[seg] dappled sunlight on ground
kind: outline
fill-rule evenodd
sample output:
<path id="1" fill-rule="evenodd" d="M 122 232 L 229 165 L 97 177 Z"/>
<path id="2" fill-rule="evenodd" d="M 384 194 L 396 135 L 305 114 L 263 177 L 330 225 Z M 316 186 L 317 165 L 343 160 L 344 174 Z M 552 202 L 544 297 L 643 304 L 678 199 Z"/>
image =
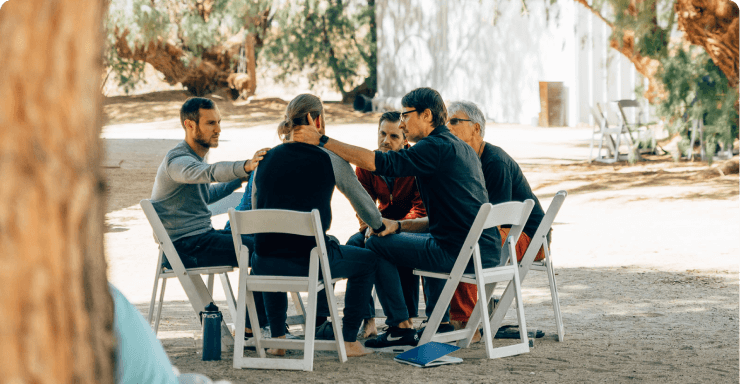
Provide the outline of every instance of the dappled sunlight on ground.
<path id="1" fill-rule="evenodd" d="M 554 224 L 552 250 L 565 326 L 565 342 L 558 343 L 546 275 L 532 270 L 522 285 L 528 328 L 545 330 L 546 337 L 536 340 L 530 354 L 488 361 L 481 343 L 454 353 L 465 363 L 425 370 L 394 363 L 391 355 L 378 353 L 339 364 L 333 352 L 318 352 L 313 373 L 232 370 L 230 352 L 223 353 L 221 362 L 202 362 L 199 355 L 200 325 L 178 282 L 169 282 L 159 336 L 174 364 L 184 372 L 201 372 L 215 379 L 228 379 L 233 381 L 334 382 L 351 378 L 365 382 L 469 381 L 554 382 L 643 380 L 649 382 L 735 382 L 738 374 L 738 284 L 740 216 L 739 175 L 721 176 L 715 168 L 700 162 L 675 162 L 667 156 L 654 156 L 642 162 L 613 164 L 587 163 L 591 128 L 543 128 L 505 124 L 488 124 L 486 139 L 504 149 L 518 161 L 545 210 L 558 189 L 568 190 L 568 196 Z M 157 168 L 166 153 L 184 138 L 178 115 L 179 107 L 188 95 L 180 90 L 129 97 L 108 98 L 104 108 L 109 120 L 103 131 L 108 198 L 105 241 L 110 280 L 145 314 L 148 308 L 158 251 L 150 228 L 138 204 L 141 199 L 149 198 Z M 223 120 L 220 146 L 207 155 L 210 162 L 249 159 L 258 148 L 280 144 L 275 131 L 287 103 L 280 99 L 256 99 L 244 104 L 218 100 Z M 361 114 L 344 105 L 326 102 L 328 136 L 369 149 L 375 149 L 378 114 Z M 359 227 L 348 200 L 336 190 L 332 201 L 333 223 L 329 233 L 345 242 Z M 214 297 L 225 308 L 224 295 L 217 278 Z M 223 228 L 225 215 L 213 218 L 215 228 Z M 344 301 L 345 283 L 337 285 L 337 296 Z M 504 323 L 515 322 L 512 309 Z M 236 289 L 237 272 L 229 275 Z M 291 331 L 302 334 L 300 327 L 292 326 Z"/>

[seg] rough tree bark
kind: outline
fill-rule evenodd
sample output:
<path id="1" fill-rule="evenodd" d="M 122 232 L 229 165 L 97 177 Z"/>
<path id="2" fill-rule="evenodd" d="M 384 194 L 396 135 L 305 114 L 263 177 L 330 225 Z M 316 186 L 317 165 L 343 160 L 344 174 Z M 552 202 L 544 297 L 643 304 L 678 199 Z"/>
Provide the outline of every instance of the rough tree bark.
<path id="1" fill-rule="evenodd" d="M 675 6 L 679 28 L 685 32 L 686 39 L 693 44 L 701 46 L 705 49 L 714 62 L 727 77 L 731 86 L 737 87 L 738 83 L 738 6 L 728 0 L 677 0 Z"/>
<path id="2" fill-rule="evenodd" d="M 728 0 L 677 0 L 674 8 L 677 16 L 679 29 L 684 31 L 686 40 L 696 45 L 702 46 L 715 64 L 727 77 L 729 85 L 737 90 L 738 84 L 738 38 L 738 6 Z M 736 110 L 740 101 L 735 101 Z"/>
<path id="3" fill-rule="evenodd" d="M 0 381 L 11 383 L 113 383 L 113 359 L 114 341 L 112 333 L 113 305 L 108 289 L 103 244 L 104 212 L 104 184 L 100 166 L 101 96 L 99 92 L 102 66 L 104 0 L 9 0 L 0 11 L 0 133 L 0 173 L 3 179 L 0 189 L 0 270 Z"/>

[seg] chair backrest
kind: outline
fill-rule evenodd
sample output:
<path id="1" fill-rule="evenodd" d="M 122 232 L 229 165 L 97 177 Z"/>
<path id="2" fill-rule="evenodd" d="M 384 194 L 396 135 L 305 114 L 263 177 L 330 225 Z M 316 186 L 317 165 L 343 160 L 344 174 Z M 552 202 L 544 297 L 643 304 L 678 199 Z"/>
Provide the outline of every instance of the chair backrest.
<path id="1" fill-rule="evenodd" d="M 236 211 L 233 207 L 228 210 L 234 244 L 241 261 L 243 255 L 248 255 L 249 251 L 247 247 L 243 245 L 241 235 L 247 234 L 274 233 L 290 234 L 315 237 L 324 276 L 327 281 L 331 281 L 331 276 L 328 272 L 328 259 L 323 231 L 321 224 L 319 211 L 315 208 L 310 212 L 304 212 L 274 209 L 259 209 L 248 211 Z"/>
<path id="2" fill-rule="evenodd" d="M 212 204 L 211 203 L 208 207 L 211 212 L 213 216 L 215 216 L 228 213 L 229 208 L 235 207 L 240 203 L 243 196 L 245 192 L 233 192 L 233 193 Z"/>
<path id="3" fill-rule="evenodd" d="M 551 202 L 551 203 L 542 219 L 537 230 L 533 236 L 529 245 L 522 258 L 523 262 L 530 259 L 533 261 L 540 248 L 547 242 L 546 237 L 567 195 L 567 193 L 564 189 L 556 193 Z"/>
<path id="4" fill-rule="evenodd" d="M 528 219 L 534 204 L 533 199 L 528 199 L 523 202 L 508 202 L 495 205 L 488 203 L 482 205 L 472 225 L 451 273 L 452 275 L 465 270 L 470 258 L 478 247 L 478 241 L 484 229 L 502 225 L 511 225 L 509 236 L 515 245 Z M 502 247 L 502 259 L 505 260 L 510 256 L 507 247 Z M 514 254 L 513 260 L 517 260 Z"/>
<path id="5" fill-rule="evenodd" d="M 591 108 L 591 113 L 594 119 L 594 122 L 596 126 L 600 129 L 604 129 L 605 127 L 605 120 L 603 115 L 600 109 L 595 106 Z"/>
<path id="6" fill-rule="evenodd" d="M 161 259 L 162 253 L 166 256 L 171 266 L 176 273 L 180 274 L 185 273 L 185 268 L 170 238 L 150 200 L 145 199 L 140 201 L 140 204 L 148 221 L 154 232 L 155 241 L 158 243 L 161 251 L 159 263 L 161 263 Z"/>
<path id="7" fill-rule="evenodd" d="M 639 123 L 642 111 L 642 107 L 637 100 L 626 99 L 624 100 L 619 100 L 613 103 L 617 108 L 618 116 L 621 121 L 621 123 L 627 126 Z M 628 109 L 632 108 L 636 108 L 635 114 L 633 119 L 631 119 L 626 115 L 629 113 L 624 110 Z M 629 121 L 632 120 L 632 122 Z"/>

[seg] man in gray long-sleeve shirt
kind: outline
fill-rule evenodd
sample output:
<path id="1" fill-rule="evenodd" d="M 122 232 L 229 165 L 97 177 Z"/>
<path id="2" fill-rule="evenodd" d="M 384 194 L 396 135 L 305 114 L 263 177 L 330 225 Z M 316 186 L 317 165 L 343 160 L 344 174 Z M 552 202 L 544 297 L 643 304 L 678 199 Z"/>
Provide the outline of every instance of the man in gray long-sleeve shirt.
<path id="1" fill-rule="evenodd" d="M 240 187 L 242 183 L 255 168 L 268 149 L 260 149 L 251 160 L 208 164 L 203 160 L 209 149 L 217 147 L 221 130 L 220 125 L 221 117 L 218 109 L 212 100 L 204 98 L 190 98 L 183 105 L 180 112 L 181 123 L 185 131 L 185 140 L 169 151 L 158 169 L 152 192 L 152 203 L 186 268 L 222 265 L 238 266 L 231 231 L 215 230 L 212 225 L 209 205 L 227 196 Z M 253 249 L 252 237 L 244 239 L 249 248 Z"/>

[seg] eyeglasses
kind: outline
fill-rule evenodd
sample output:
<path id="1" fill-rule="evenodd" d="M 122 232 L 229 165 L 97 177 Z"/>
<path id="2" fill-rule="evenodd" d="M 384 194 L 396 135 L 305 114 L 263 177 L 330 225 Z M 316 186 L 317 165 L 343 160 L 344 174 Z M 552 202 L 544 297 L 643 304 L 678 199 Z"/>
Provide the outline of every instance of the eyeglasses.
<path id="1" fill-rule="evenodd" d="M 453 118 L 449 120 L 449 124 L 452 125 L 456 125 L 460 123 L 461 122 L 466 121 L 471 122 L 473 121 L 469 119 L 465 119 Z"/>
<path id="2" fill-rule="evenodd" d="M 406 115 L 413 112 L 417 112 L 417 110 L 415 109 L 413 110 L 412 110 L 404 112 L 401 113 L 400 119 L 402 122 L 406 122 L 408 118 Z"/>

